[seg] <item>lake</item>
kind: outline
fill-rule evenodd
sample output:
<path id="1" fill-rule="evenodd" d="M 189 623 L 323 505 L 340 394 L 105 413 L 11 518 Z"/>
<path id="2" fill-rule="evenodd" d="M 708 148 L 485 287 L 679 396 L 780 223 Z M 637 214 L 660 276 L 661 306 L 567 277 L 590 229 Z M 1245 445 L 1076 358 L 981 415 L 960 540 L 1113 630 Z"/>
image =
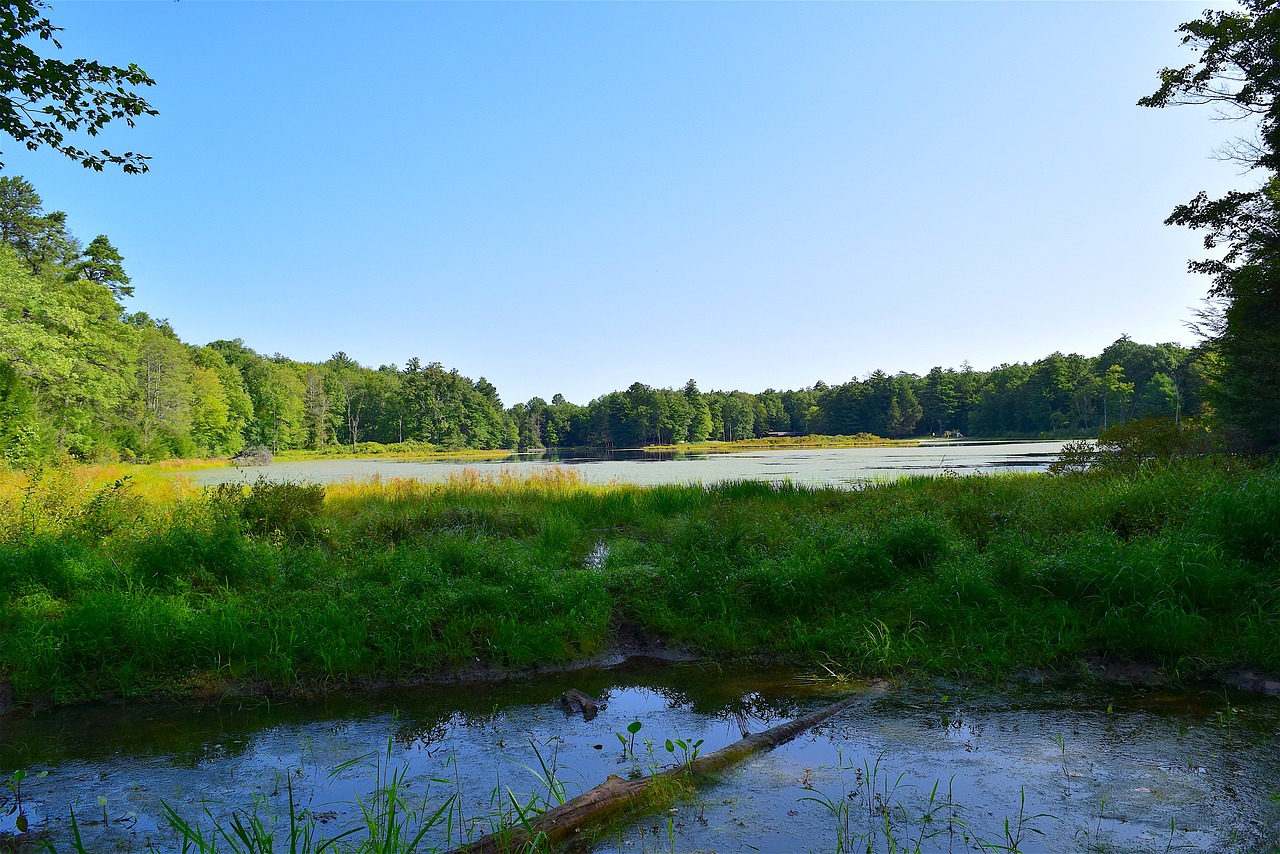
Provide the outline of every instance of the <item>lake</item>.
<path id="1" fill-rule="evenodd" d="M 618 451 L 606 456 L 566 452 L 513 456 L 499 461 L 413 461 L 366 458 L 276 462 L 264 467 L 204 469 L 184 474 L 198 485 L 253 481 L 259 478 L 325 483 L 352 480 L 411 478 L 427 482 L 443 482 L 465 470 L 498 476 L 509 474 L 519 476 L 556 466 L 575 470 L 584 482 L 594 484 L 622 483 L 640 485 L 711 483 L 729 480 L 791 481 L 800 485 L 845 487 L 909 475 L 967 474 L 1044 471 L 1061 449 L 1064 442 L 975 442 L 896 447 L 766 450 L 711 453 L 647 453 L 640 451 Z"/>

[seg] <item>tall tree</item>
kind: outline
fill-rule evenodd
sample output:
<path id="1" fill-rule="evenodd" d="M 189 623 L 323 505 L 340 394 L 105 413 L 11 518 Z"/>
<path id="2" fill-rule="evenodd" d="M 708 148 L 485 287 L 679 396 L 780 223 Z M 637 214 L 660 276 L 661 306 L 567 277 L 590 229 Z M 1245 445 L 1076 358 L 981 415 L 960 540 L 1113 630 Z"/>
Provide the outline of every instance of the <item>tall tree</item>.
<path id="1" fill-rule="evenodd" d="M 132 296 L 134 291 L 130 284 L 131 280 L 124 270 L 122 256 L 105 235 L 97 235 L 83 251 L 81 258 L 74 264 L 74 270 L 77 276 L 107 287 L 117 296 Z"/>
<path id="2" fill-rule="evenodd" d="M 1221 370 L 1213 397 L 1224 420 L 1246 431 L 1259 449 L 1280 449 L 1280 179 L 1280 8 L 1275 0 L 1242 0 L 1240 12 L 1205 11 L 1200 19 L 1181 24 L 1182 42 L 1198 52 L 1197 62 L 1160 71 L 1160 89 L 1137 103 L 1150 108 L 1184 104 L 1212 106 L 1219 114 L 1256 123 L 1258 136 L 1229 143 L 1221 154 L 1263 175 L 1253 190 L 1233 191 L 1213 200 L 1204 192 L 1174 210 L 1165 222 L 1203 230 L 1205 249 L 1226 248 L 1223 257 L 1191 262 L 1190 269 L 1213 277 L 1203 327 L 1218 351 Z"/>
<path id="3" fill-rule="evenodd" d="M 43 215 L 43 200 L 30 182 L 20 176 L 0 176 L 0 240 L 12 247 L 21 256 L 25 256 L 32 235 L 38 227 L 37 223 Z"/>

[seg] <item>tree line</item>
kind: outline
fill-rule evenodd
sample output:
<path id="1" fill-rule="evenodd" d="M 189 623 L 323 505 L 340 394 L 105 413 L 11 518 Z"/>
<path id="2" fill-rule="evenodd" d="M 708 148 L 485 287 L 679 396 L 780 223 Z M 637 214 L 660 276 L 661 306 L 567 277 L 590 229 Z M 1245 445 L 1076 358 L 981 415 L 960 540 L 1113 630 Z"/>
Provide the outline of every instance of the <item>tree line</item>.
<path id="1" fill-rule="evenodd" d="M 84 246 L 68 232 L 64 212 L 45 213 L 35 188 L 21 178 L 0 178 L 0 454 L 12 464 L 64 452 L 80 458 L 136 458 L 233 453 L 247 442 L 284 448 L 414 442 L 445 448 L 529 448 L 570 445 L 628 446 L 718 438 L 732 440 L 776 432 L 824 435 L 869 432 L 893 438 L 956 431 L 995 436 L 1085 433 L 1144 414 L 1180 420 L 1184 413 L 1211 413 L 1254 451 L 1280 450 L 1280 50 L 1280 1 L 1241 0 L 1239 11 L 1210 11 L 1178 27 L 1183 43 L 1197 51 L 1193 63 L 1161 70 L 1159 90 L 1137 102 L 1142 106 L 1211 105 L 1225 118 L 1243 119 L 1257 133 L 1229 143 L 1218 153 L 1262 177 L 1253 188 L 1211 199 L 1204 191 L 1174 210 L 1165 223 L 1200 229 L 1213 257 L 1189 264 L 1213 280 L 1198 326 L 1204 344 L 1191 351 L 1173 344 L 1143 345 L 1122 337 L 1094 358 L 1056 353 L 1031 364 L 1006 364 L 985 372 L 936 367 L 925 376 L 879 372 L 835 386 L 820 383 L 795 391 L 702 393 L 692 380 L 681 389 L 657 389 L 638 383 L 578 407 L 557 396 L 504 409 L 496 391 L 484 378 L 474 382 L 436 363 L 364 368 L 341 352 L 319 365 L 257 354 L 236 339 L 197 347 L 182 343 L 167 322 L 124 310 L 122 300 L 133 293 L 119 253 L 103 234 Z M 44 0 L 18 0 L 0 22 L 0 52 L 13 62 L 0 63 L 0 132 L 34 151 L 46 146 L 89 168 L 146 172 L 146 155 L 87 151 L 68 141 L 67 132 L 94 135 L 107 124 L 156 114 L 139 92 L 154 82 L 138 67 L 44 57 L 36 47 L 60 48 Z"/>
<path id="2" fill-rule="evenodd" d="M 494 384 L 413 357 L 403 365 L 365 366 L 341 351 L 319 364 L 257 353 L 237 338 L 197 346 L 183 342 L 168 321 L 125 308 L 133 289 L 118 250 L 104 234 L 84 244 L 69 232 L 63 211 L 46 212 L 37 190 L 22 177 L 0 177 L 0 452 L 11 466 L 67 454 L 80 459 L 155 460 L 174 457 L 229 456 L 252 444 L 273 450 L 367 448 L 370 442 L 447 450 L 564 447 L 628 448 L 710 440 L 732 441 L 778 433 L 809 435 L 871 434 L 896 438 L 957 432 L 990 436 L 1081 435 L 1139 416 L 1179 417 L 1200 411 L 1210 354 L 1170 344 L 1144 345 L 1123 336 L 1095 358 L 1056 353 L 1030 364 L 1006 364 L 990 370 L 935 368 L 924 376 L 880 371 L 833 386 L 821 382 L 794 391 L 701 391 L 693 379 L 677 390 L 638 383 L 578 406 L 558 395 L 505 407 Z"/>

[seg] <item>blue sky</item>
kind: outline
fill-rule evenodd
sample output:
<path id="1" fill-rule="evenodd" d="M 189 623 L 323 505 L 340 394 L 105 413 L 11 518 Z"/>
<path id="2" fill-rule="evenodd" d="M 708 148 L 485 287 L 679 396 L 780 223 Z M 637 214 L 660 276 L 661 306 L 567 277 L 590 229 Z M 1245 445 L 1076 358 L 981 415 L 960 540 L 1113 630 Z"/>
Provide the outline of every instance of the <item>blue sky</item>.
<path id="1" fill-rule="evenodd" d="M 494 381 L 507 404 L 559 392 L 580 403 L 634 381 L 755 391 L 839 382 L 871 372 L 1033 360 L 1056 350 L 1093 355 L 1124 332 L 1143 342 L 1195 340 L 1183 326 L 1208 286 L 1184 268 L 1202 252 L 1197 235 L 1161 224 L 1175 203 L 1252 181 L 1210 154 L 1240 130 L 1194 108 L 1143 110 L 1133 103 L 1154 89 L 1159 68 L 1192 61 L 1174 30 L 1204 3 L 277 3 L 182 2 L 57 2 L 51 10 L 67 55 L 142 65 L 159 84 L 148 94 L 161 115 L 107 137 L 109 146 L 153 155 L 150 174 L 94 174 L 58 157 L 0 142 L 7 175 L 25 175 L 84 241 L 105 232 L 122 251 L 138 292 L 129 307 L 167 318 L 190 343 L 238 337 L 259 351 L 318 361 L 341 349 L 369 366 L 422 357 Z"/>

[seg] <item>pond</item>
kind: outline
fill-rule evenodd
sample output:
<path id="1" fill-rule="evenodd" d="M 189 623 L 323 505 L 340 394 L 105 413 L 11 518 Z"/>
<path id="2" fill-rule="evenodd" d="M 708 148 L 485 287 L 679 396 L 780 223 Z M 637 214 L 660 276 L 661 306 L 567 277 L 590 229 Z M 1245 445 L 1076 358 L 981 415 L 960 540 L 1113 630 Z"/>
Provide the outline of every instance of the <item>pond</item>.
<path id="1" fill-rule="evenodd" d="M 1258 851 L 1280 843 L 1280 700 L 1225 691 L 1026 683 L 1000 689 L 933 682 L 924 687 L 824 685 L 789 671 L 632 662 L 628 665 L 497 684 L 429 686 L 305 702 L 227 701 L 215 706 L 148 705 L 96 706 L 0 718 L 0 771 L 24 770 L 21 809 L 59 851 L 68 851 L 73 807 L 88 850 L 180 850 L 161 805 L 190 822 L 226 819 L 235 806 L 286 825 L 289 796 L 331 836 L 360 821 L 360 802 L 369 805 L 378 781 L 400 780 L 407 807 L 421 816 L 445 808 L 428 838 L 442 849 L 486 828 L 511 802 L 573 797 L 614 775 L 628 776 L 675 764 L 665 740 L 700 741 L 703 754 L 854 692 L 854 706 L 773 752 L 757 755 L 654 814 L 630 822 L 585 847 L 597 851 L 827 851 L 918 842 L 924 851 L 961 851 L 1019 844 L 1024 851 Z M 591 721 L 562 711 L 557 700 L 571 686 L 608 702 Z M 638 723 L 632 751 L 620 741 Z"/>
<path id="2" fill-rule="evenodd" d="M 375 459 L 336 459 L 278 462 L 263 467 L 204 469 L 185 474 L 200 485 L 267 479 L 320 482 L 404 478 L 440 483 L 468 469 L 484 474 L 520 476 L 556 465 L 576 471 L 584 482 L 595 484 L 621 483 L 641 485 L 711 483 L 728 480 L 790 481 L 807 486 L 848 486 L 867 481 L 889 479 L 907 475 L 955 473 L 1032 472 L 1043 471 L 1063 447 L 1063 442 L 1003 442 L 995 443 L 943 443 L 896 447 L 767 450 L 712 453 L 648 453 L 640 451 L 617 451 L 605 456 L 564 452 L 514 456 L 500 461 L 414 461 Z"/>

